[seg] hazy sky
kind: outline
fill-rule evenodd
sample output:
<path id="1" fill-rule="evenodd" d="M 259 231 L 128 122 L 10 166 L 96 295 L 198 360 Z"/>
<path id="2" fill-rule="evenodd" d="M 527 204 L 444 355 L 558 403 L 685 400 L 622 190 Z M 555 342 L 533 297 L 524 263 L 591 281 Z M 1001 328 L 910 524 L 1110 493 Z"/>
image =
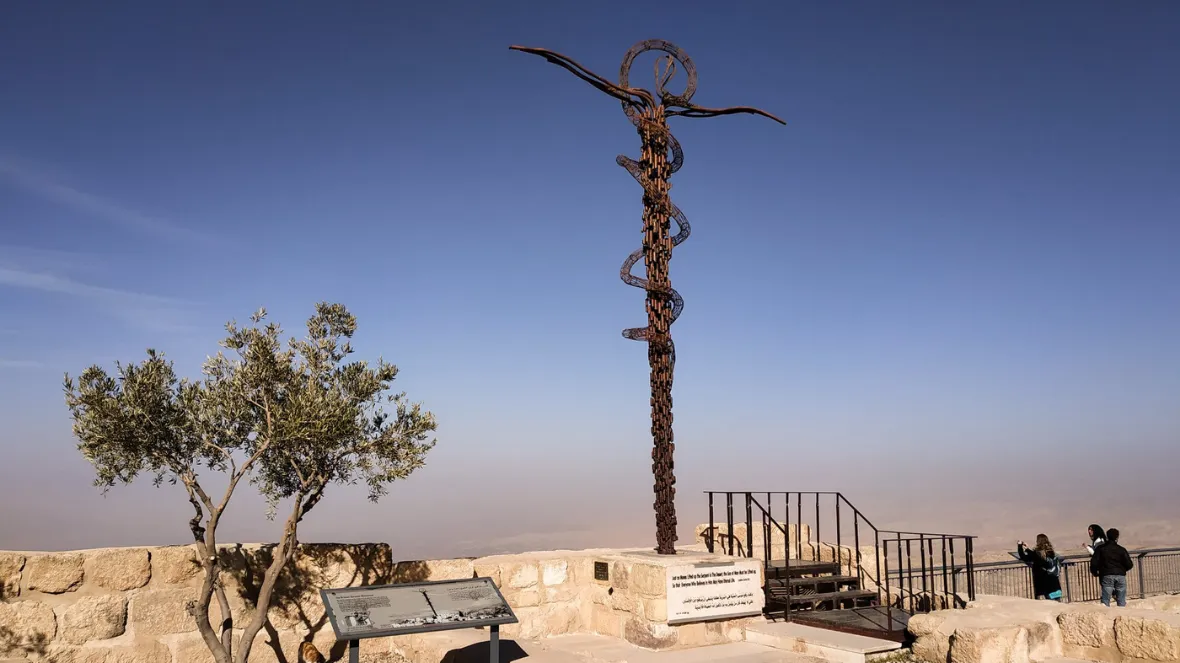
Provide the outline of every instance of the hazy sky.
<path id="1" fill-rule="evenodd" d="M 510 43 L 552 48 L 613 79 L 625 49 L 642 38 L 669 38 L 696 59 L 702 106 L 757 105 L 788 119 L 787 128 L 753 116 L 673 121 L 687 159 L 671 193 L 694 227 L 670 266 L 687 306 L 675 327 L 678 505 L 684 538 L 706 515 L 702 489 L 842 490 L 880 525 L 969 530 L 1007 542 L 1049 522 L 1068 534 L 1097 519 L 1146 540 L 1174 512 L 1180 426 L 1180 85 L 1180 4 L 1169 2 L 742 2 L 620 3 L 514 2 L 4 2 L 0 18 L 0 549 L 44 549 L 185 542 L 189 512 L 181 490 L 137 485 L 100 498 L 74 445 L 61 392 L 61 373 L 162 349 L 189 375 L 216 346 L 223 322 L 265 305 L 288 329 L 298 329 L 318 299 L 344 302 L 359 316 L 358 355 L 383 355 L 403 369 L 398 384 L 439 416 L 438 444 L 426 466 L 374 507 L 356 490 L 334 490 L 303 525 L 304 540 L 389 541 L 403 557 L 543 547 L 650 543 L 653 537 L 646 352 L 619 330 L 644 323 L 643 294 L 618 280 L 618 266 L 640 242 L 641 190 L 613 158 L 638 154 L 638 138 L 616 102 L 538 57 L 507 51 Z M 279 532 L 256 499 L 241 499 L 222 540 L 269 540 Z M 649 58 L 635 67 L 632 83 L 650 85 Z"/>

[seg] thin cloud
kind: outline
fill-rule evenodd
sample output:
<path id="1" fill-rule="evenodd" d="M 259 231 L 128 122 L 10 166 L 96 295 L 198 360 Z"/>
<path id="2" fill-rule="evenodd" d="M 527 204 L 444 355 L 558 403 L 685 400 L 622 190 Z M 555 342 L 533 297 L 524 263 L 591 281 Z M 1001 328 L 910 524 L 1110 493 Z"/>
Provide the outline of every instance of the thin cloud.
<path id="1" fill-rule="evenodd" d="M 195 241 L 207 244 L 213 242 L 210 238 L 162 219 L 144 214 L 111 201 L 66 185 L 46 174 L 32 169 L 28 164 L 19 162 L 13 158 L 0 155 L 0 177 L 26 191 L 56 204 L 74 209 L 90 216 L 99 218 L 128 229 L 182 241 Z"/>
<path id="2" fill-rule="evenodd" d="M 191 328 L 182 322 L 190 303 L 181 300 L 149 294 L 89 284 L 51 273 L 39 272 L 0 264 L 0 286 L 64 295 L 86 300 L 97 305 L 106 312 L 121 318 L 136 326 L 165 331 L 186 331 Z"/>
<path id="3" fill-rule="evenodd" d="M 0 369 L 32 369 L 43 368 L 44 364 L 41 362 L 30 360 L 8 359 L 0 358 Z"/>

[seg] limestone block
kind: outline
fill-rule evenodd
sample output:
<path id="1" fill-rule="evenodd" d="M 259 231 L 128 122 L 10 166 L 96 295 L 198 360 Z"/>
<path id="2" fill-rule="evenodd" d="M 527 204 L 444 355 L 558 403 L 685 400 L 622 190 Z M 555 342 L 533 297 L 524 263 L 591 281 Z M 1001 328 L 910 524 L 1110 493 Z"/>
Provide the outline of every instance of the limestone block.
<path id="1" fill-rule="evenodd" d="M 590 614 L 590 629 L 593 633 L 614 638 L 622 638 L 624 633 L 624 614 L 615 611 L 608 607 L 599 605 L 593 605 Z"/>
<path id="2" fill-rule="evenodd" d="M 710 640 L 710 632 L 706 623 L 693 623 L 674 627 L 672 629 L 676 635 L 674 643 L 669 646 L 680 648 L 692 648 L 705 646 L 709 644 L 714 644 Z M 650 626 L 660 626 L 657 623 Z"/>
<path id="3" fill-rule="evenodd" d="M 555 604 L 523 609 L 517 613 L 520 620 L 519 631 L 514 637 L 532 640 L 575 633 L 579 630 L 581 623 L 580 614 L 577 606 L 565 604 Z"/>
<path id="4" fill-rule="evenodd" d="M 124 595 L 114 594 L 82 597 L 76 602 L 63 608 L 60 614 L 60 637 L 70 644 L 80 645 L 92 640 L 105 640 L 124 634 L 127 614 L 127 603 Z"/>
<path id="5" fill-rule="evenodd" d="M 917 660 L 923 663 L 948 663 L 950 659 L 950 636 L 936 631 L 917 638 L 911 647 L 911 653 Z"/>
<path id="6" fill-rule="evenodd" d="M 630 589 L 631 582 L 630 577 L 630 569 L 628 565 L 620 561 L 616 561 L 611 565 L 610 576 L 610 583 L 613 588 L 625 591 Z"/>
<path id="7" fill-rule="evenodd" d="M 534 607 L 540 604 L 541 600 L 539 590 L 535 588 L 524 589 L 518 590 L 508 589 L 504 592 L 505 600 L 514 608 L 521 608 Z"/>
<path id="8" fill-rule="evenodd" d="M 174 655 L 177 663 L 215 663 L 215 659 L 200 634 L 195 632 L 177 636 L 174 642 Z M 237 638 L 235 634 L 235 645 Z"/>
<path id="9" fill-rule="evenodd" d="M 634 564 L 631 569 L 630 583 L 633 591 L 646 597 L 666 597 L 667 585 L 667 571 L 666 567 L 650 564 Z"/>
<path id="10" fill-rule="evenodd" d="M 1016 626 L 1002 626 L 1000 627 L 958 627 L 950 639 L 949 663 L 1029 663 L 1027 633 L 1026 629 Z"/>
<path id="11" fill-rule="evenodd" d="M 569 566 L 567 561 L 563 560 L 550 560 L 542 563 L 541 568 L 541 578 L 543 584 L 550 587 L 563 584 L 569 581 Z"/>
<path id="12" fill-rule="evenodd" d="M 187 602 L 196 600 L 196 591 L 189 588 L 172 588 L 139 591 L 131 597 L 128 613 L 128 623 L 137 635 L 163 635 L 196 631 L 196 621 L 186 610 Z M 211 608 L 211 617 L 216 616 L 218 609 Z"/>
<path id="13" fill-rule="evenodd" d="M 13 553 L 0 553 L 0 600 L 9 599 L 19 596 L 21 576 L 26 560 L 25 556 Z"/>
<path id="14" fill-rule="evenodd" d="M 83 565 L 84 557 L 78 553 L 48 553 L 27 558 L 24 573 L 28 589 L 47 593 L 56 594 L 74 591 L 82 584 L 84 575 Z"/>
<path id="15" fill-rule="evenodd" d="M 1109 645 L 1114 644 L 1114 635 L 1112 617 L 1107 611 L 1089 609 L 1064 611 L 1058 618 L 1058 622 L 1064 643 L 1068 644 L 1099 648 Z"/>
<path id="16" fill-rule="evenodd" d="M 473 559 L 455 559 L 453 560 L 438 560 L 425 562 L 428 570 L 428 581 L 459 579 L 470 579 L 475 575 Z"/>
<path id="17" fill-rule="evenodd" d="M 501 566 L 501 577 L 508 588 L 521 589 L 535 587 L 539 579 L 539 572 L 537 564 L 529 562 L 523 562 L 521 563 L 505 564 Z"/>
<path id="18" fill-rule="evenodd" d="M 84 575 L 87 582 L 96 584 L 101 587 L 117 591 L 126 591 L 142 587 L 147 584 L 151 576 L 151 565 L 148 550 L 140 548 L 105 550 L 90 556 L 84 562 Z"/>
<path id="19" fill-rule="evenodd" d="M 501 579 L 500 568 L 498 564 L 492 563 L 485 563 L 478 560 L 473 562 L 473 574 L 478 577 L 489 577 L 498 587 L 502 586 Z"/>
<path id="20" fill-rule="evenodd" d="M 196 577 L 202 570 L 195 546 L 170 546 L 153 549 L 150 560 L 151 566 L 151 578 L 153 584 L 183 584 Z"/>
<path id="21" fill-rule="evenodd" d="M 1063 658 L 1063 643 L 1062 634 L 1055 618 L 1050 617 L 1043 621 L 1035 621 L 1023 624 L 1028 634 L 1029 659 L 1036 661 L 1040 661 Z"/>
<path id="22" fill-rule="evenodd" d="M 646 649 L 657 650 L 669 649 L 675 647 L 679 641 L 677 627 L 672 627 L 665 624 L 655 624 L 641 618 L 635 618 L 627 619 L 623 626 L 623 638 L 635 645 Z"/>
<path id="23" fill-rule="evenodd" d="M 916 614 L 909 619 L 907 629 L 912 635 L 919 638 L 935 633 L 939 628 L 947 619 L 947 614 L 935 613 Z"/>
<path id="24" fill-rule="evenodd" d="M 576 600 L 579 594 L 579 589 L 571 583 L 567 583 L 556 586 L 544 587 L 544 602 L 549 603 L 554 603 L 567 602 Z"/>
<path id="25" fill-rule="evenodd" d="M 1116 643 L 1120 651 L 1129 658 L 1146 659 L 1157 661 L 1173 661 L 1180 658 L 1177 643 L 1178 630 L 1163 621 L 1134 616 L 1120 616 L 1115 619 L 1113 625 Z"/>
<path id="26" fill-rule="evenodd" d="M 0 654 L 22 658 L 28 654 L 38 652 L 51 642 L 57 634 L 56 617 L 51 607 L 39 601 L 23 601 L 12 603 L 0 603 L 0 623 L 4 628 L 0 633 Z"/>
<path id="27" fill-rule="evenodd" d="M 74 650 L 73 663 L 172 663 L 172 656 L 168 647 L 162 643 L 147 641 L 130 645 L 106 647 L 80 647 Z"/>
<path id="28" fill-rule="evenodd" d="M 667 622 L 667 602 L 666 598 L 659 598 L 657 599 L 643 599 L 641 604 L 642 608 L 642 617 L 653 622 Z"/>

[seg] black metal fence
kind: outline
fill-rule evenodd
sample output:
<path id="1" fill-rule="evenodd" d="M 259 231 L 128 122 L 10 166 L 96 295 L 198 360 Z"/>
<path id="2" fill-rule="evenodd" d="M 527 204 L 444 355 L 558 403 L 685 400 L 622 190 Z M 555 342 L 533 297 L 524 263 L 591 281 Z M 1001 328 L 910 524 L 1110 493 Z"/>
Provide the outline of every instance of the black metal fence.
<path id="1" fill-rule="evenodd" d="M 1180 592 L 1180 546 L 1129 551 L 1136 567 L 1128 574 L 1128 597 L 1133 598 Z M 975 564 L 974 585 L 978 594 L 1034 598 L 1031 569 L 1023 563 L 1015 560 Z M 1098 601 L 1101 597 L 1100 580 L 1090 574 L 1088 554 L 1062 556 L 1062 584 L 1063 600 L 1070 602 Z"/>

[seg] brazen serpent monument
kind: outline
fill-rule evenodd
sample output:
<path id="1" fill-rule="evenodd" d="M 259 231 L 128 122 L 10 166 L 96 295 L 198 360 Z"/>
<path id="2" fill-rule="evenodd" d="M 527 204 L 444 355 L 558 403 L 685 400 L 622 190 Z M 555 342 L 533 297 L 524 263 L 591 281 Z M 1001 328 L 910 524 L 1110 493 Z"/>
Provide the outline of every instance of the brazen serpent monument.
<path id="1" fill-rule="evenodd" d="M 540 56 L 564 68 L 601 91 L 621 101 L 624 112 L 637 129 L 643 143 L 639 162 L 622 155 L 615 159 L 644 188 L 643 247 L 630 254 L 621 267 L 620 276 L 626 284 L 646 290 L 647 327 L 623 330 L 624 338 L 647 342 L 650 371 L 654 483 L 658 554 L 674 555 L 677 524 L 674 501 L 672 389 L 675 351 L 669 328 L 682 312 L 683 300 L 670 283 L 668 267 L 672 249 L 690 236 L 690 226 L 682 211 L 669 199 L 669 177 L 683 166 L 683 150 L 666 125 L 669 117 L 708 117 L 744 113 L 762 115 L 785 125 L 780 118 L 751 107 L 705 108 L 690 103 L 698 82 L 694 63 L 678 46 L 662 40 L 645 40 L 634 45 L 623 58 L 617 86 L 565 56 L 546 49 L 514 46 L 510 49 Z M 665 53 L 655 64 L 655 93 L 629 86 L 630 69 L 636 57 L 649 50 Z M 674 75 L 677 62 L 685 69 L 687 80 L 683 94 L 672 94 L 665 87 Z M 635 276 L 631 271 L 641 258 L 645 262 L 646 278 Z M 675 220 L 679 230 L 672 236 L 669 220 Z"/>

